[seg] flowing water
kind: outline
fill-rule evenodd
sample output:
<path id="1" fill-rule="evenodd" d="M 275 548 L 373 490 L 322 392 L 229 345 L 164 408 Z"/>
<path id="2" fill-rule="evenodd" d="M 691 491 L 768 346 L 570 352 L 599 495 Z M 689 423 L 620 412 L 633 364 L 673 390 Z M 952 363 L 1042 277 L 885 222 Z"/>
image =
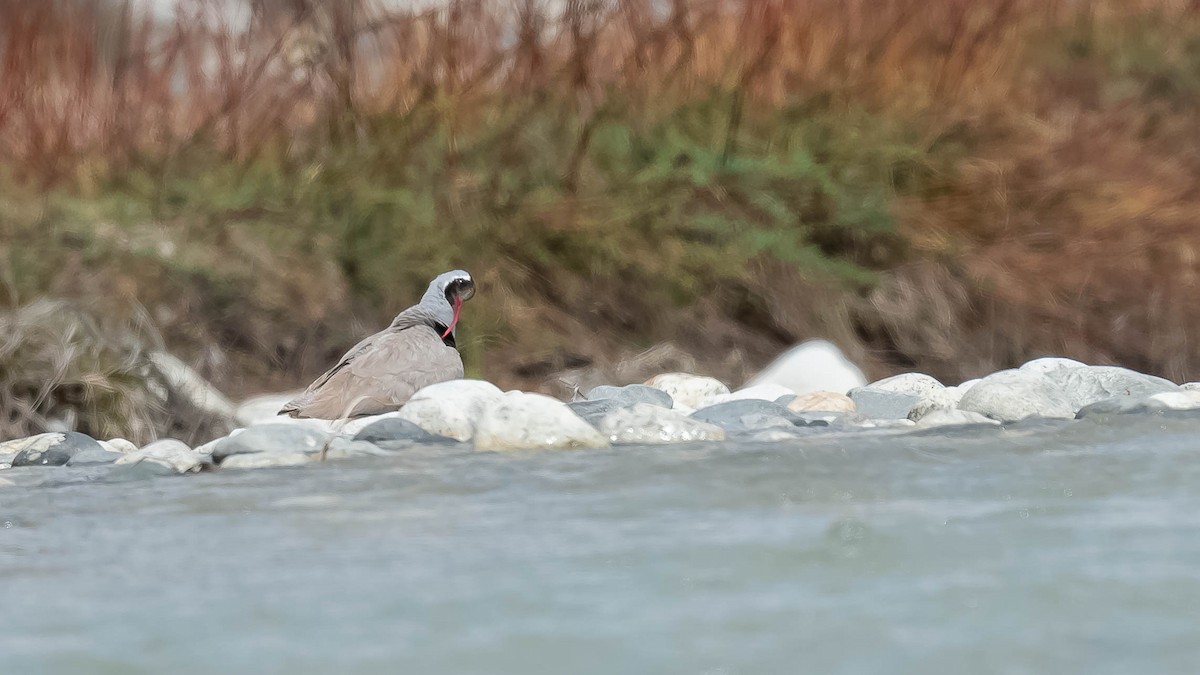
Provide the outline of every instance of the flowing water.
<path id="1" fill-rule="evenodd" d="M 722 445 L 505 454 L 418 449 L 389 458 L 176 477 L 112 477 L 100 469 L 36 468 L 0 472 L 12 485 L 0 488 L 0 673 L 905 673 L 1192 673 L 1200 669 L 1200 416 L 1149 416 L 933 434 L 834 433 L 782 444 Z"/>

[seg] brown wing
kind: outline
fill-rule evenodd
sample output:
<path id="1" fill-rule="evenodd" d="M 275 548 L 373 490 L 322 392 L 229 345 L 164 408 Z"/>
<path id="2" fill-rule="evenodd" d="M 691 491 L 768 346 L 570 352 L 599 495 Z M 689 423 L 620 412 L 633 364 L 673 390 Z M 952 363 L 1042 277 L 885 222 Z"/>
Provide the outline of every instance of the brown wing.
<path id="1" fill-rule="evenodd" d="M 332 368 L 315 381 L 304 393 L 284 406 L 280 412 L 291 416 L 330 419 L 376 414 L 398 409 L 419 389 L 430 384 L 463 377 L 463 365 L 457 350 L 444 344 L 435 329 L 422 325 L 398 330 L 390 329 L 367 338 L 353 348 Z"/>

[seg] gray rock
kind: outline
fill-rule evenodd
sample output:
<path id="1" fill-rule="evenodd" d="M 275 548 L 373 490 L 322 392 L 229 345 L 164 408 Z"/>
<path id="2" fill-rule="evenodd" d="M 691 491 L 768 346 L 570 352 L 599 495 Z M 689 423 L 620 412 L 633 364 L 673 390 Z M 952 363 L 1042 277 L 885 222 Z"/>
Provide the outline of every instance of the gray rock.
<path id="1" fill-rule="evenodd" d="M 226 459 L 234 455 L 249 454 L 282 454 L 319 452 L 326 444 L 330 437 L 328 433 L 315 429 L 284 424 L 266 424 L 250 427 L 238 434 L 226 437 L 212 446 L 212 459 L 222 466 Z"/>
<path id="2" fill-rule="evenodd" d="M 16 453 L 11 462 L 12 467 L 29 466 L 63 466 L 76 454 L 85 450 L 104 451 L 103 447 L 94 439 L 84 434 L 76 432 L 50 432 L 7 443 L 0 452 L 9 452 L 15 448 Z"/>
<path id="3" fill-rule="evenodd" d="M 1070 419 L 1074 417 L 1075 409 L 1070 398 L 1063 389 L 1046 375 L 1028 371 L 1006 370 L 987 376 L 971 387 L 963 396 L 958 405 L 958 409 L 978 413 L 1004 422 L 1019 420 L 1030 417 Z"/>
<path id="4" fill-rule="evenodd" d="M 757 399 L 742 399 L 720 403 L 697 410 L 690 416 L 694 419 L 719 426 L 727 431 L 740 431 L 779 427 L 794 427 L 797 417 L 786 408 L 774 402 Z"/>
<path id="5" fill-rule="evenodd" d="M 1123 396 L 1139 398 L 1159 393 L 1178 391 L 1180 386 L 1165 379 L 1114 366 L 1086 366 L 1075 368 L 1065 368 L 1049 372 L 1045 375 L 1065 391 L 1075 410 L 1079 409 L 1115 396 Z"/>
<path id="6" fill-rule="evenodd" d="M 872 419 L 907 419 L 920 398 L 913 394 L 877 388 L 871 385 L 850 390 L 849 395 L 854 402 L 858 413 Z"/>
<path id="7" fill-rule="evenodd" d="M 963 393 L 957 388 L 947 387 L 931 376 L 920 373 L 904 373 L 872 383 L 868 387 L 873 389 L 914 395 L 918 398 L 907 415 L 908 419 L 916 421 L 935 410 L 954 410 Z"/>
<path id="8" fill-rule="evenodd" d="M 726 438 L 725 430 L 719 426 L 693 419 L 677 411 L 646 403 L 636 403 L 631 407 L 614 410 L 600 420 L 596 427 L 615 444 L 656 444 L 698 441 L 720 441 Z"/>
<path id="9" fill-rule="evenodd" d="M 124 453 L 116 452 L 112 452 L 105 449 L 87 449 L 76 453 L 67 461 L 66 466 L 81 466 L 113 463 L 125 455 Z"/>
<path id="10" fill-rule="evenodd" d="M 1119 395 L 1093 403 L 1080 409 L 1076 416 L 1079 419 L 1093 416 L 1115 414 L 1140 414 L 1176 410 L 1191 410 L 1200 409 L 1200 391 L 1190 390 L 1173 391 L 1138 397 Z"/>
<path id="11" fill-rule="evenodd" d="M 404 443 L 411 444 L 449 444 L 458 443 L 456 439 L 428 432 L 411 421 L 395 417 L 391 417 L 377 421 L 358 432 L 352 439 L 376 444 L 384 442 L 392 444 Z"/>
<path id="12" fill-rule="evenodd" d="M 612 412 L 620 409 L 632 407 L 632 404 L 616 399 L 598 399 L 572 402 L 565 405 L 576 415 L 595 426 L 607 415 Z"/>
<path id="13" fill-rule="evenodd" d="M 122 455 L 115 463 L 119 465 L 133 465 L 142 464 L 155 465 L 167 470 L 159 473 L 190 473 L 200 471 L 207 467 L 210 461 L 209 457 L 192 450 L 187 444 L 175 439 L 162 439 L 146 446 L 135 452 Z"/>
<path id="14" fill-rule="evenodd" d="M 642 384 L 633 384 L 619 387 L 604 385 L 593 388 L 587 395 L 588 401 L 593 401 L 609 399 L 628 404 L 644 403 L 665 408 L 672 408 L 674 404 L 672 397 L 667 392 L 657 388 Z"/>
<path id="15" fill-rule="evenodd" d="M 916 422 L 918 428 L 956 427 L 980 425 L 993 426 L 999 426 L 1000 422 L 979 413 L 963 410 L 933 410 Z"/>

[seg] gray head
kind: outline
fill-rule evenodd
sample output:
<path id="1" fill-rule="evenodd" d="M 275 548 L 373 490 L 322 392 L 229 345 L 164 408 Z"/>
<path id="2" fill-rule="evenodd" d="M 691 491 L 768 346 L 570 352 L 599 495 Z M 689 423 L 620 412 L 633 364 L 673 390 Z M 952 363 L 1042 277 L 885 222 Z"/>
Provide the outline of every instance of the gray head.
<path id="1" fill-rule="evenodd" d="M 431 282 L 419 305 L 424 310 L 430 314 L 437 322 L 447 328 L 443 337 L 454 334 L 461 310 L 462 303 L 473 296 L 475 288 L 471 275 L 463 270 L 453 270 L 440 275 Z"/>

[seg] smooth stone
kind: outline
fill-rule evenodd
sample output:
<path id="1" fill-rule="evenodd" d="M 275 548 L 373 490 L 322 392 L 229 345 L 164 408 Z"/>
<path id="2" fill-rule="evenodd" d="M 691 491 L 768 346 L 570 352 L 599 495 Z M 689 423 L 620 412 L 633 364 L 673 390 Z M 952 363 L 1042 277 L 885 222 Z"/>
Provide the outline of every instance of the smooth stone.
<path id="1" fill-rule="evenodd" d="M 606 435 L 613 444 L 657 444 L 702 441 L 721 441 L 726 439 L 725 430 L 718 426 L 693 419 L 679 412 L 646 403 L 636 403 L 632 407 L 618 409 L 605 416 L 597 425 L 600 432 Z"/>
<path id="2" fill-rule="evenodd" d="M 114 452 L 125 453 L 134 452 L 138 450 L 138 446 L 132 442 L 126 439 L 118 437 L 98 442 L 104 447 Z"/>
<path id="3" fill-rule="evenodd" d="M 81 466 L 113 463 L 120 458 L 124 456 L 124 453 L 118 452 L 113 452 L 103 448 L 101 449 L 93 449 L 83 450 L 75 454 L 67 461 L 66 466 Z"/>
<path id="4" fill-rule="evenodd" d="M 872 385 L 854 389 L 849 392 L 849 396 L 855 404 L 856 412 L 870 419 L 906 419 L 920 400 L 919 396 L 913 394 L 876 388 Z"/>
<path id="5" fill-rule="evenodd" d="M 1027 362 L 1019 367 L 1018 370 L 1043 374 L 1045 374 L 1065 369 L 1087 367 L 1087 364 L 1072 359 L 1059 357 L 1042 357 Z"/>
<path id="6" fill-rule="evenodd" d="M 398 417 L 413 422 L 429 433 L 453 438 L 459 441 L 470 441 L 475 432 L 477 421 L 485 409 L 503 398 L 503 392 L 493 384 L 479 380 L 454 380 L 434 384 L 417 391 L 409 401 L 400 409 Z"/>
<path id="7" fill-rule="evenodd" d="M 697 408 L 702 408 L 730 401 L 743 400 L 761 400 L 774 402 L 781 397 L 797 394 L 790 389 L 776 384 L 761 384 L 740 389 L 731 393 L 712 396 L 705 398 Z"/>
<path id="8" fill-rule="evenodd" d="M 825 391 L 845 393 L 852 389 L 866 385 L 867 381 L 861 370 L 845 356 L 837 346 L 825 340 L 810 340 L 802 343 L 786 351 L 747 382 L 747 386 L 774 384 L 783 386 L 798 394 Z"/>
<path id="9" fill-rule="evenodd" d="M 1180 385 L 1180 389 L 1188 391 L 1200 391 L 1200 382 L 1190 382 Z"/>
<path id="10" fill-rule="evenodd" d="M 242 454 L 278 454 L 319 452 L 330 439 L 330 435 L 323 431 L 283 424 L 269 425 L 265 424 L 250 427 L 236 435 L 228 436 L 212 446 L 211 454 L 214 461 L 221 464 L 230 456 Z"/>
<path id="11" fill-rule="evenodd" d="M 921 428 L 933 428 L 981 425 L 1000 426 L 1000 422 L 982 414 L 965 410 L 940 410 L 932 410 L 916 421 L 916 427 Z"/>
<path id="12" fill-rule="evenodd" d="M 740 431 L 776 427 L 791 427 L 795 425 L 796 415 L 775 402 L 756 399 L 743 399 L 720 403 L 698 409 L 690 415 L 694 419 L 719 426 L 727 431 Z"/>
<path id="13" fill-rule="evenodd" d="M 136 452 L 124 454 L 115 462 L 120 465 L 146 463 L 153 464 L 170 469 L 174 473 L 180 474 L 201 471 L 208 463 L 208 457 L 193 450 L 184 442 L 174 439 L 163 439 L 149 444 Z"/>
<path id="14" fill-rule="evenodd" d="M 907 416 L 910 420 L 918 420 L 933 410 L 954 410 L 962 394 L 958 388 L 948 388 L 934 377 L 921 373 L 903 373 L 870 384 L 868 388 L 914 395 L 918 397 Z"/>
<path id="15" fill-rule="evenodd" d="M 1013 369 L 997 372 L 982 379 L 965 393 L 959 402 L 958 409 L 978 413 L 1003 422 L 1015 421 L 1031 417 L 1067 419 L 1074 418 L 1075 408 L 1069 396 L 1059 385 L 1043 374 Z"/>
<path id="16" fill-rule="evenodd" d="M 16 453 L 11 462 L 12 467 L 29 466 L 63 466 L 76 454 L 86 450 L 105 450 L 98 441 L 82 433 L 70 431 L 45 433 L 7 443 L 0 447 L 0 453 L 7 453 L 16 448 Z"/>
<path id="17" fill-rule="evenodd" d="M 972 388 L 976 384 L 980 382 L 982 378 L 978 378 L 965 381 L 956 386 L 960 393 L 960 397 Z"/>
<path id="18" fill-rule="evenodd" d="M 445 436 L 430 433 L 409 420 L 395 417 L 375 421 L 354 435 L 353 440 L 373 443 L 386 442 L 391 443 L 406 442 L 414 444 L 448 444 L 457 443 L 455 439 Z"/>
<path id="19" fill-rule="evenodd" d="M 1097 415 L 1153 413 L 1172 410 L 1189 410 L 1200 409 L 1200 391 L 1193 390 L 1171 391 L 1137 398 L 1123 395 L 1114 396 L 1091 404 L 1080 409 L 1076 416 L 1079 419 Z"/>
<path id="20" fill-rule="evenodd" d="M 790 411 L 798 413 L 811 411 L 828 412 L 853 412 L 857 409 L 854 402 L 848 395 L 827 391 L 819 391 L 796 395 L 784 404 L 779 400 L 775 401 L 786 406 Z"/>
<path id="21" fill-rule="evenodd" d="M 163 351 L 157 351 L 149 353 L 149 360 L 162 375 L 173 390 L 187 399 L 196 409 L 227 419 L 233 419 L 237 413 L 237 407 L 226 397 L 193 369 L 175 356 Z"/>
<path id="22" fill-rule="evenodd" d="M 664 391 L 671 397 L 676 407 L 697 408 L 703 400 L 709 397 L 730 393 L 730 389 L 724 384 L 714 378 L 683 373 L 664 373 L 655 376 L 646 381 L 645 385 Z"/>
<path id="23" fill-rule="evenodd" d="M 671 409 L 675 403 L 668 393 L 661 389 L 642 384 L 633 384 L 619 387 L 607 385 L 595 387 L 585 397 L 590 401 L 610 399 L 630 404 L 643 403 Z"/>
<path id="24" fill-rule="evenodd" d="M 510 391 L 501 398 L 486 405 L 475 426 L 474 441 L 476 450 L 498 451 L 521 449 L 570 449 L 607 447 L 610 443 L 597 429 L 576 414 L 562 402 L 544 395 Z"/>
<path id="25" fill-rule="evenodd" d="M 1075 410 L 1104 400 L 1114 396 L 1125 396 L 1139 398 L 1163 392 L 1179 391 L 1179 386 L 1167 380 L 1128 369 L 1114 366 L 1085 366 L 1076 368 L 1066 368 L 1049 372 L 1046 376 L 1061 387 L 1070 399 Z"/>

